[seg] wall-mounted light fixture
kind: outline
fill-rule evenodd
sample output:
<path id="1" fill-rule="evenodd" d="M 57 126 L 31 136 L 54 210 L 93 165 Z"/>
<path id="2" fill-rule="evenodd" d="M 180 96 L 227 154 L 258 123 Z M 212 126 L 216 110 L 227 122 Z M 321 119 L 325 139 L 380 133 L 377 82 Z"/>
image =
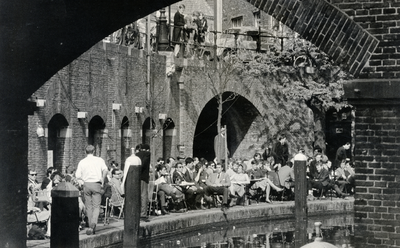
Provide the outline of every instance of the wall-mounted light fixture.
<path id="1" fill-rule="evenodd" d="M 77 115 L 78 120 L 79 119 L 83 119 L 87 118 L 87 112 L 78 112 Z"/>
<path id="2" fill-rule="evenodd" d="M 136 114 L 143 113 L 143 107 L 137 107 L 136 105 L 135 110 L 135 112 Z"/>
<path id="3" fill-rule="evenodd" d="M 37 126 L 36 133 L 38 137 L 45 137 L 45 131 L 41 125 L 37 124 Z"/>
<path id="4" fill-rule="evenodd" d="M 114 103 L 112 105 L 112 109 L 115 111 L 119 111 L 121 108 L 122 104 Z"/>
<path id="5" fill-rule="evenodd" d="M 161 121 L 166 119 L 167 114 L 163 113 L 159 113 L 159 120 Z"/>
<path id="6" fill-rule="evenodd" d="M 45 105 L 46 100 L 42 99 L 37 99 L 36 102 L 36 106 L 39 107 L 44 107 Z"/>

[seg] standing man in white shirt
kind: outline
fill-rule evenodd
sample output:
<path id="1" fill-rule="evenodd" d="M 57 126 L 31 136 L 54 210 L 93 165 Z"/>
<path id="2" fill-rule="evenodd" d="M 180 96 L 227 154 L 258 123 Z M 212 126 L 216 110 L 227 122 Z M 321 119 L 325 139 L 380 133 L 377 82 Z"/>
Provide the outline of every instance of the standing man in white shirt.
<path id="1" fill-rule="evenodd" d="M 122 194 L 125 194 L 125 184 L 130 165 L 141 166 L 141 159 L 137 156 L 136 155 L 137 152 L 140 151 L 141 146 L 139 145 L 137 145 L 135 149 L 133 147 L 131 150 L 131 156 L 128 157 L 125 162 L 124 167 L 124 172 L 122 180 L 121 185 Z"/>
<path id="2" fill-rule="evenodd" d="M 77 170 L 75 174 L 77 179 L 83 181 L 83 189 L 85 201 L 85 205 L 89 223 L 89 227 L 86 231 L 87 235 L 95 234 L 95 231 L 99 216 L 102 192 L 104 186 L 104 182 L 108 172 L 108 169 L 103 159 L 99 157 L 94 156 L 95 147 L 92 145 L 88 145 L 85 150 L 86 150 L 87 157 L 81 160 L 78 165 Z"/>

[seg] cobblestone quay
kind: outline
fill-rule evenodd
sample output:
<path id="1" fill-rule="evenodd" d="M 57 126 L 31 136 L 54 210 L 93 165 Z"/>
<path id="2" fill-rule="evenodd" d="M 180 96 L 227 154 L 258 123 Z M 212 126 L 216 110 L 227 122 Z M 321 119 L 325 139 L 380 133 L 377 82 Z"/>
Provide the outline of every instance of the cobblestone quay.
<path id="1" fill-rule="evenodd" d="M 295 212 L 294 201 L 288 202 L 275 202 L 272 204 L 263 203 L 246 206 L 236 206 L 229 209 L 225 216 L 219 208 L 214 208 L 207 210 L 203 210 L 189 211 L 185 213 L 173 213 L 163 216 L 155 216 L 150 218 L 150 222 L 140 222 L 140 239 L 166 237 L 175 235 L 179 233 L 186 233 L 199 230 L 205 230 L 210 229 L 211 225 L 236 225 L 240 223 L 265 220 L 265 221 L 289 219 L 294 217 Z M 79 233 L 80 248 L 106 247 L 118 244 L 122 245 L 124 221 L 116 218 L 112 218 L 109 225 L 105 226 L 99 222 L 95 235 L 87 236 L 84 230 Z M 309 216 L 325 216 L 330 214 L 353 213 L 354 207 L 354 198 L 345 199 L 327 198 L 322 200 L 308 201 L 308 212 Z M 50 247 L 50 240 L 28 240 L 27 247 L 38 248 Z"/>

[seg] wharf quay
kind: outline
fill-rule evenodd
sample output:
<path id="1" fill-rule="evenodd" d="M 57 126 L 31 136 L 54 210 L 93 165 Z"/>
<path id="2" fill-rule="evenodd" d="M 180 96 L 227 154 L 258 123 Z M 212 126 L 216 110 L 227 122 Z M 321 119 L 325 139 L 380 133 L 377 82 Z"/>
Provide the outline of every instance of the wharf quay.
<path id="1" fill-rule="evenodd" d="M 150 216 L 149 222 L 140 221 L 139 237 L 141 241 L 150 239 L 161 240 L 184 234 L 208 232 L 212 231 L 212 228 L 216 228 L 212 235 L 218 237 L 218 227 L 229 226 L 233 228 L 256 222 L 267 222 L 271 221 L 283 223 L 294 218 L 295 212 L 295 208 L 294 201 L 276 201 L 271 204 L 265 203 L 261 203 L 244 206 L 235 206 L 228 209 L 225 213 L 219 208 L 214 208 L 203 210 L 193 210 L 182 213 L 171 213 L 168 215 L 154 216 Z M 85 229 L 79 232 L 79 247 L 84 248 L 107 247 L 122 247 L 124 228 L 124 220 L 116 217 L 111 217 L 107 226 L 99 219 L 95 235 L 86 235 Z M 308 209 L 308 221 L 317 220 L 319 216 L 323 216 L 339 214 L 352 214 L 354 211 L 354 197 L 349 197 L 348 199 L 332 198 L 326 198 L 319 200 L 310 201 L 307 203 Z M 50 247 L 50 240 L 27 240 L 27 247 L 32 248 L 41 248 Z M 267 231 L 265 225 L 260 232 L 270 231 L 277 227 L 272 225 Z M 308 228 L 314 223 L 307 223 L 304 228 Z M 147 245 L 144 247 L 154 247 Z"/>

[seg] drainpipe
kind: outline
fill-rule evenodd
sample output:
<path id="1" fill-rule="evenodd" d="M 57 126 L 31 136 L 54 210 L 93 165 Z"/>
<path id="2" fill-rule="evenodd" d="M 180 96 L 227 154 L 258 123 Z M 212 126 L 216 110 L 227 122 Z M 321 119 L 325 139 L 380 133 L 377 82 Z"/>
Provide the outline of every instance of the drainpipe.
<path id="1" fill-rule="evenodd" d="M 151 153 L 150 164 L 155 162 L 154 161 L 154 157 L 155 153 L 154 148 L 153 125 L 152 126 L 153 114 L 154 110 L 153 101 L 151 93 L 152 88 L 151 81 L 151 56 L 152 50 L 151 52 L 150 35 L 150 31 L 151 27 L 150 25 L 151 19 L 151 15 L 147 15 L 147 24 L 146 29 L 147 37 L 146 35 L 147 59 L 147 79 L 146 88 L 147 94 L 146 99 L 148 103 L 149 109 L 149 116 L 150 120 L 149 122 L 150 138 L 149 143 Z"/>

